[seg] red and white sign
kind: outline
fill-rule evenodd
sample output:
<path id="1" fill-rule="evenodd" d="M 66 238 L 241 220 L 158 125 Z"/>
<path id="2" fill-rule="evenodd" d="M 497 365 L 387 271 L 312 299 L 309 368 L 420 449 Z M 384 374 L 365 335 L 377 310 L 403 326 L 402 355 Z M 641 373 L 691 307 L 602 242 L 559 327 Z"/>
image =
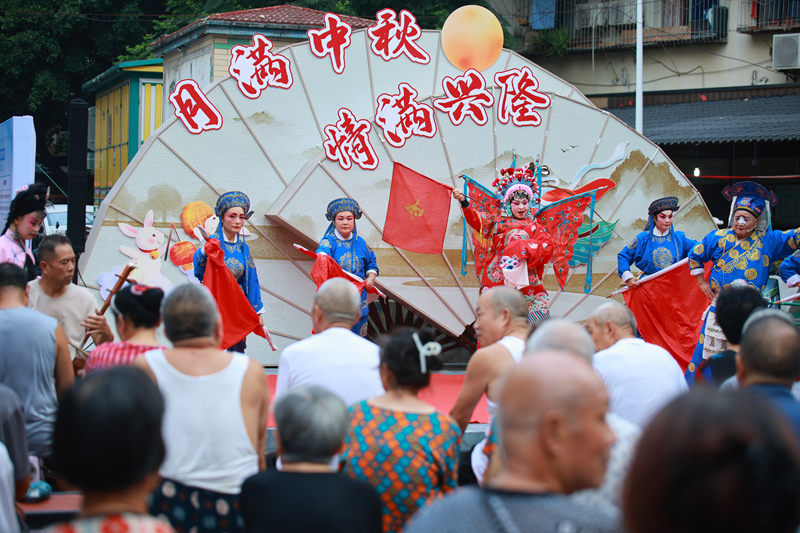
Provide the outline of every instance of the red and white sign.
<path id="1" fill-rule="evenodd" d="M 271 53 L 273 43 L 265 36 L 261 34 L 254 34 L 252 46 L 235 45 L 231 50 L 231 58 L 229 66 L 229 74 L 237 80 L 239 88 L 244 96 L 253 99 L 258 98 L 263 90 L 270 86 L 288 89 L 292 86 L 293 80 L 290 60 L 284 56 Z"/>
<path id="2" fill-rule="evenodd" d="M 485 79 L 476 69 L 467 69 L 463 75 L 453 78 L 445 76 L 442 82 L 445 97 L 434 99 L 433 104 L 437 109 L 448 114 L 452 123 L 459 126 L 469 115 L 477 125 L 485 125 L 489 119 L 486 109 L 494 104 L 494 96 L 486 87 Z"/>
<path id="3" fill-rule="evenodd" d="M 399 94 L 381 94 L 377 99 L 377 109 L 375 115 L 375 123 L 380 126 L 386 139 L 391 145 L 399 148 L 403 146 L 408 138 L 415 134 L 429 138 L 434 136 L 437 130 L 433 110 L 429 105 L 417 103 L 418 92 L 410 85 L 403 82 L 398 85 Z"/>
<path id="4" fill-rule="evenodd" d="M 528 66 L 516 69 L 511 69 L 495 74 L 494 81 L 502 89 L 497 112 L 498 120 L 506 125 L 510 118 L 515 126 L 538 126 L 541 122 L 541 115 L 534 109 L 541 108 L 546 108 L 550 106 L 551 100 L 549 96 L 538 91 L 539 83 Z"/>
<path id="5" fill-rule="evenodd" d="M 350 45 L 351 39 L 352 29 L 350 25 L 342 21 L 336 14 L 330 13 L 325 13 L 325 27 L 318 30 L 308 30 L 307 33 L 311 52 L 316 56 L 320 58 L 330 56 L 332 67 L 337 74 L 341 74 L 345 68 L 345 49 Z"/>
<path id="6" fill-rule="evenodd" d="M 369 134 L 371 130 L 371 123 L 365 119 L 357 119 L 353 113 L 348 108 L 340 108 L 338 112 L 339 120 L 334 124 L 325 125 L 324 130 L 326 137 L 322 144 L 328 159 L 338 162 L 343 169 L 349 170 L 354 162 L 363 169 L 370 170 L 377 168 L 379 161 L 374 149 L 369 140 Z"/>
<path id="7" fill-rule="evenodd" d="M 203 92 L 195 81 L 191 79 L 184 79 L 178 83 L 168 97 L 175 109 L 175 116 L 179 118 L 190 133 L 199 134 L 204 131 L 222 129 L 223 119 L 220 113 Z"/>
<path id="8" fill-rule="evenodd" d="M 389 7 L 376 13 L 377 23 L 366 31 L 371 39 L 370 46 L 373 52 L 388 61 L 404 54 L 413 62 L 427 65 L 430 61 L 430 55 L 416 43 L 422 32 L 413 15 L 408 10 L 401 10 L 399 20 L 396 12 Z"/>

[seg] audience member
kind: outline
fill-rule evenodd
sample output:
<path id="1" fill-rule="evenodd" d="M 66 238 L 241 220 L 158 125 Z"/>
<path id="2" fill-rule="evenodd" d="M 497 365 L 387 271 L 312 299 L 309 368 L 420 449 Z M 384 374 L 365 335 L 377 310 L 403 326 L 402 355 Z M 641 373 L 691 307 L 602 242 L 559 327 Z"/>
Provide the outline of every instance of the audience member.
<path id="1" fill-rule="evenodd" d="M 86 334 L 90 334 L 96 346 L 104 342 L 114 341 L 114 337 L 104 317 L 95 313 L 96 302 L 88 288 L 78 286 L 72 283 L 76 265 L 76 258 L 69 240 L 66 236 L 59 234 L 45 236 L 38 248 L 39 263 L 41 270 L 41 277 L 29 283 L 30 290 L 28 306 L 58 320 L 68 339 L 74 346 L 81 347 Z"/>
<path id="2" fill-rule="evenodd" d="M 15 499 L 20 500 L 24 497 L 31 481 L 26 431 L 24 406 L 14 390 L 0 383 L 0 442 L 6 447 L 13 469 L 14 489 L 10 493 Z"/>
<path id="3" fill-rule="evenodd" d="M 379 361 L 379 347 L 351 331 L 351 327 L 360 319 L 360 294 L 353 284 L 342 278 L 334 278 L 325 282 L 316 293 L 312 310 L 313 329 L 317 334 L 284 348 L 280 357 L 275 397 L 279 397 L 296 386 L 307 384 L 320 385 L 335 393 L 348 405 L 384 393 L 378 371 Z"/>
<path id="4" fill-rule="evenodd" d="M 448 416 L 436 412 L 434 407 L 418 398 L 418 392 L 429 384 L 431 371 L 442 367 L 438 356 L 442 347 L 434 341 L 432 332 L 405 328 L 396 331 L 390 336 L 381 350 L 380 376 L 386 391 L 383 395 L 359 402 L 349 408 L 350 427 L 347 433 L 342 460 L 344 473 L 356 478 L 366 480 L 379 492 L 383 502 L 383 532 L 400 532 L 409 518 L 420 508 L 456 487 L 460 431 L 456 423 Z"/>
<path id="5" fill-rule="evenodd" d="M 710 367 L 711 379 L 705 379 L 706 383 L 717 387 L 725 381 L 736 374 L 736 355 L 739 349 L 743 325 L 752 312 L 767 306 L 767 302 L 758 290 L 746 285 L 730 285 L 723 288 L 717 297 L 716 306 L 716 320 L 724 335 L 727 342 L 727 349 L 704 360 L 697 366 L 700 373 L 695 375 L 699 380 L 708 373 L 704 371 L 706 367 Z"/>
<path id="6" fill-rule="evenodd" d="M 30 453 L 41 458 L 49 457 L 52 447 L 52 436 L 58 404 L 57 394 L 63 393 L 74 381 L 66 339 L 62 329 L 54 319 L 27 307 L 28 299 L 27 275 L 23 269 L 11 263 L 0 263 L 0 337 L 4 346 L 0 353 L 0 382 L 13 390 L 24 405 L 27 440 Z"/>
<path id="7" fill-rule="evenodd" d="M 761 397 L 780 411 L 791 425 L 800 444 L 800 403 L 791 393 L 792 384 L 800 377 L 800 331 L 790 316 L 781 311 L 769 309 L 755 312 L 745 324 L 739 353 L 736 358 L 738 383 L 742 388 Z"/>
<path id="8" fill-rule="evenodd" d="M 165 516 L 178 532 L 239 532 L 244 527 L 239 507 L 239 493 L 243 481 L 263 467 L 269 398 L 266 379 L 260 365 L 246 356 L 221 350 L 222 325 L 214 298 L 203 285 L 185 284 L 174 288 L 162 303 L 162 317 L 166 334 L 174 349 L 158 349 L 146 353 L 134 362 L 152 374 L 165 398 L 166 407 L 163 428 L 167 456 L 160 470 L 163 480 L 150 501 L 151 514 Z"/>
<path id="9" fill-rule="evenodd" d="M 474 409 L 483 395 L 486 395 L 490 419 L 490 424 L 496 410 L 495 401 L 499 377 L 505 369 L 521 360 L 524 351 L 528 328 L 528 306 L 522 293 L 510 287 L 496 287 L 483 291 L 478 300 L 474 327 L 477 334 L 479 343 L 482 347 L 473 354 L 468 363 L 462 388 L 450 414 L 458 424 L 462 432 L 466 429 Z M 476 482 L 481 482 L 489 461 L 490 454 L 486 448 L 487 439 L 485 438 L 476 444 L 470 453 L 462 455 L 459 480 L 462 485 Z"/>
<path id="10" fill-rule="evenodd" d="M 698 388 L 675 399 L 655 416 L 642 435 L 623 490 L 623 506 L 626 529 L 631 533 L 786 533 L 795 532 L 800 524 L 800 453 L 791 432 L 774 410 L 759 398 L 739 392 L 718 392 L 711 389 Z"/>
<path id="11" fill-rule="evenodd" d="M 19 525 L 15 509 L 14 496 L 15 492 L 14 469 L 10 456 L 4 444 L 0 441 L 0 530 L 11 533 L 15 533 L 19 531 Z"/>
<path id="12" fill-rule="evenodd" d="M 127 285 L 114 296 L 111 306 L 115 321 L 117 333 L 122 342 L 108 342 L 99 346 L 92 351 L 86 363 L 84 372 L 87 376 L 95 371 L 115 366 L 131 364 L 140 355 L 159 346 L 155 331 L 160 323 L 160 307 L 164 294 L 163 289 L 139 285 Z"/>
<path id="13" fill-rule="evenodd" d="M 5 385 L 0 384 L 0 530 L 15 533 L 20 530 L 18 518 L 15 508 L 15 500 L 20 500 L 25 496 L 31 481 L 29 470 L 28 454 L 23 405 L 14 391 Z"/>
<path id="14" fill-rule="evenodd" d="M 255 475 L 244 482 L 241 494 L 241 500 L 246 532 L 303 532 L 380 533 L 382 525 L 380 497 L 368 483 L 359 479 L 353 479 L 334 470 L 330 464 L 343 447 L 347 421 L 347 408 L 337 395 L 319 386 L 305 385 L 290 390 L 277 400 L 274 407 L 274 414 L 277 425 L 276 443 L 278 453 L 282 459 L 282 470 L 268 470 Z"/>
<path id="15" fill-rule="evenodd" d="M 611 449 L 610 456 L 602 485 L 597 488 L 584 489 L 573 494 L 573 498 L 590 505 L 613 505 L 617 512 L 621 504 L 621 495 L 622 485 L 641 432 L 640 427 L 609 411 L 606 415 L 606 421 L 618 439 Z M 580 357 L 590 364 L 593 362 L 594 346 L 592 339 L 586 329 L 575 323 L 565 319 L 552 318 L 542 322 L 528 340 L 526 347 L 526 356 L 549 350 L 563 351 Z"/>
<path id="16" fill-rule="evenodd" d="M 406 533 L 482 531 L 524 531 L 534 533 L 590 530 L 600 532 L 619 531 L 615 517 L 599 509 L 585 505 L 566 496 L 582 489 L 599 486 L 602 482 L 614 435 L 604 420 L 609 400 L 602 381 L 589 364 L 577 357 L 559 352 L 549 352 L 526 358 L 506 371 L 498 395 L 500 433 L 505 462 L 502 470 L 482 487 L 466 487 L 426 508 L 411 521 Z"/>
<path id="17" fill-rule="evenodd" d="M 594 367 L 603 379 L 611 399 L 610 411 L 641 427 L 645 426 L 654 413 L 676 396 L 686 391 L 688 387 L 680 367 L 668 351 L 636 337 L 636 323 L 633 313 L 625 306 L 614 300 L 601 305 L 590 315 L 587 326 L 597 349 L 593 359 Z"/>
<path id="18" fill-rule="evenodd" d="M 80 517 L 75 520 L 49 529 L 47 533 L 87 533 L 117 531 L 131 531 L 153 533 L 168 533 L 174 531 L 167 522 L 147 515 L 147 496 L 158 484 L 158 469 L 165 455 L 161 431 L 164 403 L 158 389 L 141 369 L 129 367 L 119 367 L 88 378 L 75 386 L 66 393 L 60 406 L 55 430 L 54 459 L 56 469 L 67 481 L 80 489 L 83 495 Z"/>

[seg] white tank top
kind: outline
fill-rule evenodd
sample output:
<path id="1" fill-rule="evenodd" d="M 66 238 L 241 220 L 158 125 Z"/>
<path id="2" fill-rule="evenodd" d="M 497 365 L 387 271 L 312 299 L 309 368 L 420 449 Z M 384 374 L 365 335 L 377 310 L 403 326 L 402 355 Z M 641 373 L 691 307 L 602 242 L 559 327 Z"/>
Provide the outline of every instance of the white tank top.
<path id="1" fill-rule="evenodd" d="M 168 362 L 162 349 L 145 353 L 146 360 L 156 377 L 159 388 L 165 400 L 165 412 L 162 429 L 166 450 L 166 457 L 159 472 L 162 476 L 190 486 L 228 494 L 238 494 L 244 479 L 258 472 L 258 457 L 247 432 L 241 408 L 242 382 L 250 360 L 244 355 L 234 354 L 229 364 L 222 370 L 210 375 L 192 376 L 181 373 Z"/>
<path id="2" fill-rule="evenodd" d="M 480 484 L 482 482 L 483 476 L 488 465 L 488 457 L 482 452 L 487 440 L 485 437 L 473 449 L 471 455 L 471 463 L 473 471 Z M 511 336 L 506 336 L 497 342 L 504 346 L 510 353 L 515 363 L 519 363 L 523 356 L 525 348 L 526 340 Z M 492 421 L 498 408 L 497 404 L 490 399 L 487 394 L 487 406 L 490 417 L 490 422 L 487 426 L 486 435 L 488 436 Z"/>

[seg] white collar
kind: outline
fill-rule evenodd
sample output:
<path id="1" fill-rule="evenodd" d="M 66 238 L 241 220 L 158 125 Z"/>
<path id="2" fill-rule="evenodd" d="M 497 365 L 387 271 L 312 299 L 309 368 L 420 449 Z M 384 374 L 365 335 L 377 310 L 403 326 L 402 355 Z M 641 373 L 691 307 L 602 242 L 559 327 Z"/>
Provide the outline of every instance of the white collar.
<path id="1" fill-rule="evenodd" d="M 347 241 L 353 238 L 353 234 L 352 231 L 350 235 L 348 238 L 344 238 L 334 227 L 334 232 L 336 237 L 340 240 Z"/>
<path id="2" fill-rule="evenodd" d="M 239 236 L 238 232 L 234 237 L 234 240 L 232 241 L 228 240 L 224 230 L 223 229 L 222 234 L 223 240 L 227 243 L 231 243 L 233 244 L 238 242 L 238 238 Z"/>
<path id="3" fill-rule="evenodd" d="M 663 237 L 669 234 L 669 229 L 666 230 L 668 231 L 661 233 L 654 225 L 652 232 L 653 235 L 657 237 Z"/>

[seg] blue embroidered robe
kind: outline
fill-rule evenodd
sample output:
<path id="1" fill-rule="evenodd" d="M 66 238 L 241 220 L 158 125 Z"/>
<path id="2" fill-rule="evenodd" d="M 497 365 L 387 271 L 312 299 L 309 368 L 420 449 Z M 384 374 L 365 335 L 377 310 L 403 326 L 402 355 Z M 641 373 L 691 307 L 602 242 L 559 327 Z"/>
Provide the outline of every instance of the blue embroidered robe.
<path id="1" fill-rule="evenodd" d="M 800 228 L 784 231 L 775 230 L 767 231 L 760 236 L 754 232 L 749 238 L 738 242 L 733 229 L 723 229 L 709 233 L 688 255 L 690 269 L 699 269 L 708 261 L 713 262 L 709 282 L 712 288 L 716 293 L 738 279 L 744 280 L 750 286 L 760 291 L 764 290 L 769 274 L 769 264 L 784 259 L 800 247 Z"/>
<path id="2" fill-rule="evenodd" d="M 634 265 L 642 271 L 644 275 L 649 275 L 659 271 L 681 260 L 687 256 L 697 242 L 689 238 L 682 231 L 674 231 L 671 227 L 669 232 L 663 236 L 658 236 L 649 231 L 644 231 L 638 234 L 632 242 L 618 253 L 618 273 L 620 277 Z"/>
<path id="3" fill-rule="evenodd" d="M 232 273 L 247 298 L 256 312 L 261 312 L 263 308 L 261 293 L 257 272 L 248 246 L 241 235 L 236 234 L 236 242 L 227 242 L 222 233 L 222 222 L 211 237 L 219 240 L 225 256 L 225 264 Z M 202 282 L 206 268 L 207 258 L 200 248 L 193 255 L 194 274 L 196 278 Z"/>
<path id="4" fill-rule="evenodd" d="M 789 278 L 800 273 L 800 251 L 796 251 L 782 262 L 779 269 L 779 273 L 781 278 L 784 282 L 788 282 Z"/>
<path id="5" fill-rule="evenodd" d="M 797 250 L 800 245 L 800 228 L 784 231 L 770 230 L 761 235 L 754 231 L 749 238 L 738 241 L 733 229 L 723 229 L 711 232 L 688 254 L 690 270 L 702 269 L 705 262 L 712 261 L 712 266 L 709 279 L 710 287 L 717 293 L 737 280 L 743 280 L 750 286 L 761 292 L 765 289 L 769 276 L 769 269 L 772 262 L 782 260 Z M 706 325 L 710 314 L 715 312 L 715 305 L 711 304 L 702 327 L 700 337 L 686 371 L 687 381 L 691 384 L 694 380 L 697 365 L 703 360 L 703 353 Z M 703 376 L 710 378 L 710 368 L 706 367 Z"/>
<path id="6" fill-rule="evenodd" d="M 316 251 L 318 253 L 325 253 L 335 260 L 343 269 L 366 280 L 368 270 L 376 271 L 376 276 L 379 272 L 375 254 L 365 241 L 354 232 L 352 237 L 348 240 L 344 240 L 338 237 L 335 230 L 331 229 L 322 238 Z M 365 320 L 368 312 L 366 290 L 361 291 L 361 319 L 359 324 Z"/>

